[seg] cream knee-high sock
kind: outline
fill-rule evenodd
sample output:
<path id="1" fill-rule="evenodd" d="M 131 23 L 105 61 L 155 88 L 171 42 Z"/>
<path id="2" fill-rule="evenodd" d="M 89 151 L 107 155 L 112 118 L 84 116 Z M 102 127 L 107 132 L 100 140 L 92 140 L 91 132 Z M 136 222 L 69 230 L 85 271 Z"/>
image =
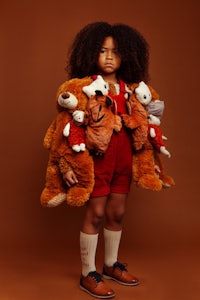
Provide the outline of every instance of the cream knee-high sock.
<path id="1" fill-rule="evenodd" d="M 104 261 L 105 265 L 109 267 L 114 265 L 113 264 L 117 261 L 118 255 L 118 251 L 121 238 L 122 231 L 111 231 L 105 228 L 104 229 L 104 234 L 105 252 L 105 257 Z"/>
<path id="2" fill-rule="evenodd" d="M 80 233 L 80 250 L 82 266 L 82 274 L 83 276 L 87 276 L 89 272 L 94 271 L 96 271 L 95 260 L 96 251 L 98 239 L 98 233 L 96 234 L 88 234 L 81 232 Z"/>

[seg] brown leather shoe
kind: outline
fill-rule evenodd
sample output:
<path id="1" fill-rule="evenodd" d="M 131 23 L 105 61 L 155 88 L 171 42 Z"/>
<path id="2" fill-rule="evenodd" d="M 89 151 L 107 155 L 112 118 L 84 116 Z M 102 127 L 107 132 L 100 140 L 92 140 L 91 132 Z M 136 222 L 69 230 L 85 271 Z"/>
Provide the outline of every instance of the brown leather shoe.
<path id="1" fill-rule="evenodd" d="M 139 284 L 139 280 L 128 272 L 125 265 L 118 262 L 115 262 L 112 267 L 108 267 L 105 265 L 104 264 L 103 271 L 103 277 L 107 279 L 111 279 L 121 284 L 130 286 L 134 286 Z"/>
<path id="2" fill-rule="evenodd" d="M 98 273 L 95 270 L 94 272 L 90 272 L 86 277 L 82 276 L 81 275 L 80 282 L 80 288 L 84 291 L 93 296 L 97 298 L 106 299 L 113 298 L 115 295 L 114 291 L 108 287 L 102 279 L 102 276 Z"/>

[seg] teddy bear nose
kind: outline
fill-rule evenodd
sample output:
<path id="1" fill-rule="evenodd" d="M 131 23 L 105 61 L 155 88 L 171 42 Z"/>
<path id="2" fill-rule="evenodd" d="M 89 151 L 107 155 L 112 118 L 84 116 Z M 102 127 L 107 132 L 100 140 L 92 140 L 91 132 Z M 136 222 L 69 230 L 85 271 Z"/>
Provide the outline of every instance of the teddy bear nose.
<path id="1" fill-rule="evenodd" d="M 67 92 L 66 92 L 62 94 L 62 98 L 65 99 L 69 98 L 70 96 L 71 95 Z"/>

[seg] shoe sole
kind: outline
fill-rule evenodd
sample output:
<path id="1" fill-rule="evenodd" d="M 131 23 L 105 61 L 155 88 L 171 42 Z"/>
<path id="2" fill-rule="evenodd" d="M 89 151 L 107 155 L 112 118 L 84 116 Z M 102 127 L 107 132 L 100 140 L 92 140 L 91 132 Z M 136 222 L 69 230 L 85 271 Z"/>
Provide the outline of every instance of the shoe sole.
<path id="1" fill-rule="evenodd" d="M 107 296 L 103 296 L 97 295 L 91 292 L 87 289 L 82 286 L 83 285 L 78 286 L 80 287 L 80 289 L 86 292 L 92 296 L 100 299 L 108 299 L 116 297 L 115 296 L 115 294 L 114 294 Z"/>
<path id="2" fill-rule="evenodd" d="M 119 280 L 116 279 L 116 278 L 103 274 L 103 277 L 106 279 L 113 280 L 120 284 L 127 286 L 136 286 L 140 284 L 140 282 L 139 281 L 134 283 L 129 283 L 123 282 Z"/>

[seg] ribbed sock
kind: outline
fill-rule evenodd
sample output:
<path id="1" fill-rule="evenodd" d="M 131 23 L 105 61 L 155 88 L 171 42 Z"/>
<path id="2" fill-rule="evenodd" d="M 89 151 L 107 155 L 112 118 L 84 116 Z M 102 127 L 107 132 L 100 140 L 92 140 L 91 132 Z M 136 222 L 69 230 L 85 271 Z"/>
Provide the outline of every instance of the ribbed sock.
<path id="1" fill-rule="evenodd" d="M 80 248 L 82 267 L 82 274 L 83 276 L 87 276 L 89 272 L 94 271 L 96 271 L 95 261 L 96 251 L 98 239 L 98 234 L 88 234 L 81 232 L 80 233 Z"/>
<path id="2" fill-rule="evenodd" d="M 116 262 L 118 258 L 118 254 L 119 246 L 121 238 L 122 231 L 111 231 L 104 228 L 104 234 L 105 252 L 105 257 L 104 261 L 105 265 L 109 267 L 114 265 L 113 264 Z"/>

